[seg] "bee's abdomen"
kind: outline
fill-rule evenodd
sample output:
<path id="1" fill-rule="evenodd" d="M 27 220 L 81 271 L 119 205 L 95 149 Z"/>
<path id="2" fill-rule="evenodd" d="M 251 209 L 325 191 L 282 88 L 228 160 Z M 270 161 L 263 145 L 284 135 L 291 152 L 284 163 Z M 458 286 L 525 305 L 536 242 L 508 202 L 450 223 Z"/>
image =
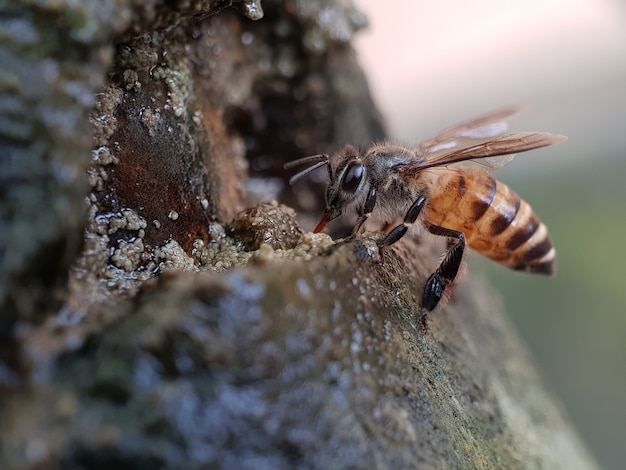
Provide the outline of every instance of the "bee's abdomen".
<path id="1" fill-rule="evenodd" d="M 507 186 L 485 173 L 475 170 L 465 170 L 456 172 L 451 171 L 439 177 L 432 189 L 425 216 L 428 221 L 436 225 L 463 232 L 469 245 L 478 252 L 512 269 L 553 275 L 555 268 L 555 251 L 545 225 L 537 217 L 531 207 Z"/>

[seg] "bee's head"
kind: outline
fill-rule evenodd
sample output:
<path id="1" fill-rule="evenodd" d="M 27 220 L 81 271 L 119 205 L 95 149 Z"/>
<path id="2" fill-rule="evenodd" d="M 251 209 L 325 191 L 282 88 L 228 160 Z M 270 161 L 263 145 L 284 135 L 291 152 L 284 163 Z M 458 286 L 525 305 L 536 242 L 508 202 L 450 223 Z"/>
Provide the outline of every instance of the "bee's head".
<path id="1" fill-rule="evenodd" d="M 326 208 L 321 220 L 315 229 L 315 233 L 321 232 L 328 222 L 342 215 L 348 207 L 364 201 L 368 192 L 367 170 L 360 153 L 355 147 L 348 145 L 334 155 L 331 159 L 325 154 L 306 157 L 285 164 L 285 168 L 290 168 L 307 163 L 311 165 L 293 176 L 290 180 L 291 185 L 313 171 L 323 166 L 327 165 L 329 176 L 329 182 L 326 193 Z"/>
<path id="2" fill-rule="evenodd" d="M 354 147 L 349 145 L 333 156 L 328 165 L 329 177 L 330 180 L 326 192 L 326 209 L 322 218 L 314 231 L 316 233 L 321 232 L 328 222 L 340 216 L 345 212 L 346 208 L 365 199 L 367 192 L 367 169 L 361 157 L 360 152 Z"/>

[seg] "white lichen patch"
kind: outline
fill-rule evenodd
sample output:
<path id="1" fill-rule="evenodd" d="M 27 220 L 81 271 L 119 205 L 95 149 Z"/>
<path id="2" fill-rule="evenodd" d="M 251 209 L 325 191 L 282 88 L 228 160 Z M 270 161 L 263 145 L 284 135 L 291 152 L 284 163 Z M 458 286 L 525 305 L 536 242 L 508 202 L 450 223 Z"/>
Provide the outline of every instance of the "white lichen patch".
<path id="1" fill-rule="evenodd" d="M 120 213 L 103 215 L 97 215 L 97 205 L 92 202 L 89 208 L 89 222 L 85 235 L 85 245 L 82 255 L 76 263 L 76 276 L 83 279 L 90 274 L 93 279 L 93 285 L 101 278 L 107 287 L 113 289 L 127 290 L 132 288 L 130 284 L 152 277 L 157 265 L 152 260 L 152 255 L 146 252 L 144 241 L 147 224 L 145 220 L 134 211 L 130 209 L 124 209 Z M 111 237 L 120 230 L 129 232 L 128 237 L 118 240 L 113 247 Z"/>
<path id="2" fill-rule="evenodd" d="M 247 251 L 231 238 L 224 235 L 218 238 L 206 247 L 201 240 L 197 240 L 194 246 L 194 256 L 197 260 L 201 270 L 224 271 L 234 267 L 244 265 L 250 262 L 262 264 L 284 260 L 311 259 L 318 255 L 334 243 L 331 237 L 326 234 L 305 233 L 298 244 L 292 249 L 274 249 L 268 244 L 262 243 L 257 250 Z M 213 228 L 214 233 L 218 231 L 214 226 Z"/>
<path id="3" fill-rule="evenodd" d="M 108 180 L 109 176 L 106 168 L 109 165 L 115 165 L 119 163 L 119 159 L 113 154 L 107 144 L 110 138 L 116 132 L 118 124 L 114 113 L 117 106 L 120 104 L 123 93 L 118 87 L 108 87 L 104 92 L 98 95 L 99 98 L 96 104 L 95 109 L 90 118 L 93 129 L 93 136 L 96 146 L 92 152 L 92 165 L 87 171 L 88 184 L 97 192 L 104 190 L 104 182 Z"/>
<path id="4" fill-rule="evenodd" d="M 208 240 L 196 239 L 190 255 L 174 240 L 155 246 L 146 243 L 146 233 L 161 226 L 157 220 L 149 223 L 134 210 L 126 209 L 114 214 L 98 214 L 96 203 L 88 198 L 89 208 L 89 224 L 86 231 L 86 241 L 84 250 L 74 269 L 74 286 L 82 285 L 81 292 L 73 294 L 84 298 L 101 299 L 111 295 L 133 296 L 143 283 L 166 270 L 197 272 L 201 271 L 222 272 L 251 262 L 259 264 L 278 263 L 284 260 L 311 259 L 319 255 L 334 243 L 327 234 L 304 233 L 292 249 L 278 249 L 262 242 L 257 250 L 252 250 L 235 237 L 229 236 L 231 231 L 222 225 L 215 223 L 208 225 Z M 279 228 L 296 226 L 295 215 L 289 211 L 279 213 L 277 204 L 266 204 L 251 213 L 247 230 L 255 232 L 255 220 L 263 227 L 273 217 L 278 225 L 276 233 L 284 233 Z"/>
<path id="5" fill-rule="evenodd" d="M 90 187 L 96 191 L 101 192 L 104 188 L 104 181 L 101 177 L 99 168 L 91 167 L 87 171 L 87 180 Z"/>
<path id="6" fill-rule="evenodd" d="M 272 248 L 269 244 L 264 243 L 251 255 L 250 262 L 261 264 L 265 264 L 274 261 L 278 258 L 277 251 Z M 278 250 L 279 251 L 283 250 Z"/>
<path id="7" fill-rule="evenodd" d="M 155 261 L 159 261 L 164 263 L 165 267 L 169 267 L 181 271 L 197 271 L 198 269 L 194 261 L 180 246 L 176 241 L 171 240 L 163 246 L 154 249 L 154 253 Z"/>
<path id="8" fill-rule="evenodd" d="M 77 278 L 81 279 L 86 275 L 93 271 L 93 266 L 105 266 L 108 261 L 109 255 L 109 237 L 106 235 L 98 234 L 88 231 L 85 236 L 82 256 L 77 261 L 72 272 Z"/>
<path id="9" fill-rule="evenodd" d="M 219 224 L 210 224 L 209 227 L 209 238 L 210 236 L 212 242 L 219 242 L 227 238 L 225 230 L 223 226 Z"/>
<path id="10" fill-rule="evenodd" d="M 116 249 L 111 257 L 111 262 L 116 266 L 129 272 L 137 269 L 142 261 L 142 255 L 144 252 L 144 246 L 142 238 L 137 238 L 129 242 L 124 240 L 120 240 L 118 248 Z"/>
<path id="11" fill-rule="evenodd" d="M 138 74 L 134 69 L 128 69 L 123 72 L 122 78 L 127 91 L 133 90 L 137 92 L 141 91 L 141 84 Z"/>
<path id="12" fill-rule="evenodd" d="M 301 243 L 296 246 L 293 251 L 296 251 L 295 256 L 298 257 L 305 252 L 309 252 L 313 250 L 317 251 L 326 249 L 335 243 L 331 237 L 325 233 L 316 233 L 308 232 L 303 234 Z"/>
<path id="13" fill-rule="evenodd" d="M 148 129 L 148 133 L 152 138 L 156 136 L 155 129 L 161 121 L 162 115 L 160 109 L 153 109 L 148 107 L 141 110 L 140 114 L 140 118 L 143 125 Z"/>
<path id="14" fill-rule="evenodd" d="M 181 117 L 186 109 L 186 104 L 189 94 L 189 75 L 188 70 L 175 69 L 168 67 L 161 67 L 154 70 L 153 77 L 156 79 L 162 79 L 166 83 L 168 90 L 168 98 L 164 109 L 173 111 L 175 117 Z"/>
<path id="15" fill-rule="evenodd" d="M 88 168 L 87 173 L 88 184 L 96 191 L 102 191 L 104 188 L 104 183 L 109 179 L 109 175 L 103 162 L 99 160 L 96 165 Z M 111 155 L 106 147 L 100 147 L 98 150 L 106 149 L 106 152 L 102 150 L 102 154 L 106 160 L 111 163 L 117 163 L 119 160 Z M 94 162 L 99 156 L 94 155 Z"/>
<path id="16" fill-rule="evenodd" d="M 252 253 L 245 251 L 231 238 L 226 236 L 224 228 L 220 225 L 216 224 L 212 224 L 209 228 L 209 234 L 211 237 L 211 242 L 207 245 L 201 240 L 196 240 L 192 253 L 194 258 L 203 270 L 220 271 L 224 271 L 235 266 L 246 264 L 252 255 Z"/>
<path id="17" fill-rule="evenodd" d="M 146 229 L 147 225 L 146 221 L 140 216 L 130 209 L 122 209 L 122 214 L 125 220 L 126 220 L 126 224 L 125 228 L 128 230 L 135 230 Z"/>
<path id="18" fill-rule="evenodd" d="M 253 252 L 250 261 L 260 263 L 265 263 L 282 260 L 295 260 L 299 259 L 308 260 L 312 259 L 335 243 L 331 237 L 323 233 L 313 234 L 315 233 L 304 233 L 300 242 L 292 249 L 274 249 L 269 245 L 264 243 L 260 245 L 259 249 Z"/>
<path id="19" fill-rule="evenodd" d="M 110 235 L 116 233 L 118 230 L 123 229 L 131 231 L 138 231 L 147 227 L 147 222 L 133 210 L 129 209 L 125 209 L 121 211 L 121 213 L 104 218 L 108 223 L 108 228 L 107 233 Z"/>
<path id="20" fill-rule="evenodd" d="M 119 163 L 119 159 L 111 153 L 108 146 L 100 146 L 92 151 L 92 160 L 94 164 L 103 165 L 101 166 L 113 164 L 117 165 Z"/>
<path id="21" fill-rule="evenodd" d="M 98 94 L 95 109 L 89 119 L 93 129 L 93 137 L 96 147 L 101 147 L 106 145 L 109 139 L 117 129 L 118 124 L 114 112 L 117 107 L 121 102 L 123 96 L 123 92 L 119 87 L 109 86 L 104 89 L 103 92 Z"/>

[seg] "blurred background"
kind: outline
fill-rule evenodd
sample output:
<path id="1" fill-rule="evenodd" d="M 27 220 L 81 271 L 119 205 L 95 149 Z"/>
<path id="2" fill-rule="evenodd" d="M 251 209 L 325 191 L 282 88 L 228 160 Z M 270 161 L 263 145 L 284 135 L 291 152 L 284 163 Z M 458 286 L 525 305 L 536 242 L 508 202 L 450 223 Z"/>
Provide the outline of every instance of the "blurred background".
<path id="1" fill-rule="evenodd" d="M 626 5 L 622 0 L 484 0 L 396 1 L 354 0 L 370 21 L 370 28 L 357 38 L 356 46 L 375 99 L 386 120 L 390 136 L 406 143 L 417 143 L 448 126 L 508 105 L 528 105 L 526 112 L 512 123 L 512 131 L 539 130 L 568 135 L 567 143 L 518 156 L 513 163 L 498 172 L 498 177 L 525 198 L 548 226 L 557 250 L 557 277 L 553 279 L 515 273 L 475 255 L 470 258 L 470 271 L 484 271 L 491 279 L 495 290 L 499 291 L 511 317 L 532 352 L 547 385 L 561 401 L 569 417 L 603 469 L 624 469 L 626 454 Z"/>

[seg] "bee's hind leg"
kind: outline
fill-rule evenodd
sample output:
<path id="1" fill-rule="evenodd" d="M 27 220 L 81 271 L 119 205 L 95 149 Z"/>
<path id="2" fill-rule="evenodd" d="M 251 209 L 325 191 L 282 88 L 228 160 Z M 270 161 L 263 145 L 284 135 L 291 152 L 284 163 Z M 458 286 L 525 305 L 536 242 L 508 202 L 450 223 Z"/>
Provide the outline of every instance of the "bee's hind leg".
<path id="1" fill-rule="evenodd" d="M 424 226 L 430 233 L 456 240 L 449 248 L 443 260 L 435 271 L 428 279 L 424 287 L 420 304 L 421 308 L 420 324 L 426 329 L 426 316 L 435 309 L 445 295 L 447 287 L 454 282 L 462 262 L 465 249 L 465 235 L 461 232 L 430 224 L 426 222 Z M 418 218 L 425 205 L 426 200 L 425 196 L 420 196 L 409 208 L 402 223 L 396 226 L 384 236 L 378 245 L 382 255 L 382 249 L 395 243 L 405 235 L 410 227 Z"/>
<path id="2" fill-rule="evenodd" d="M 462 262 L 465 248 L 465 235 L 461 232 L 430 224 L 425 224 L 426 229 L 431 233 L 438 235 L 456 239 L 456 243 L 448 249 L 447 253 L 435 272 L 428 279 L 424 287 L 421 302 L 421 313 L 420 322 L 423 328 L 426 328 L 426 316 L 435 309 L 445 294 L 448 286 L 453 283 L 457 275 Z"/>

